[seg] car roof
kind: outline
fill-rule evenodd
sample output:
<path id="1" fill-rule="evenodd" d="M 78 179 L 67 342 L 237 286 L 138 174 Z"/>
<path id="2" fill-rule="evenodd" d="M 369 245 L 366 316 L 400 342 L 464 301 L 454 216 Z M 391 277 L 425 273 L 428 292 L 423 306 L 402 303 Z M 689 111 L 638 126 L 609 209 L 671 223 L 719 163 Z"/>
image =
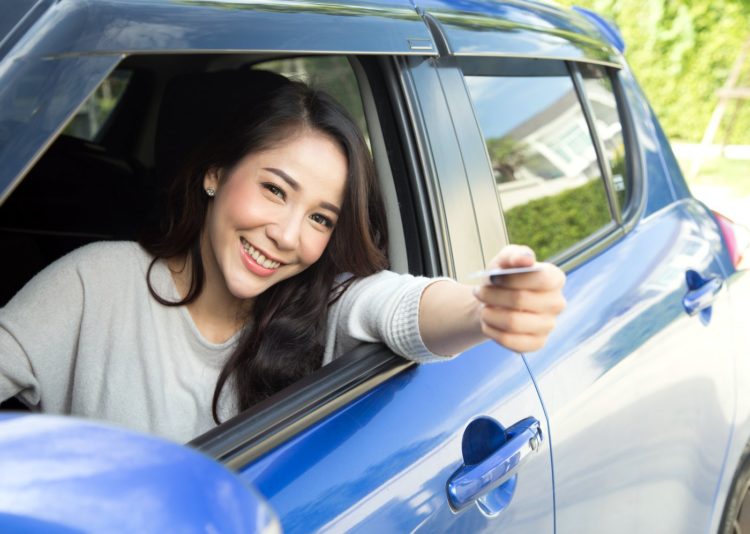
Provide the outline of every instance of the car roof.
<path id="1" fill-rule="evenodd" d="M 39 23 L 34 26 L 34 55 L 129 54 L 178 51 L 185 52 L 278 51 L 308 53 L 397 54 L 518 57 L 581 60 L 620 65 L 622 61 L 619 53 L 590 21 L 578 13 L 539 2 L 524 1 L 502 2 L 483 0 L 328 0 L 181 0 L 177 2 L 166 0 L 38 0 L 28 18 L 37 18 Z M 28 19 L 0 39 L 5 52 L 13 41 L 22 41 L 22 31 L 31 27 Z"/>

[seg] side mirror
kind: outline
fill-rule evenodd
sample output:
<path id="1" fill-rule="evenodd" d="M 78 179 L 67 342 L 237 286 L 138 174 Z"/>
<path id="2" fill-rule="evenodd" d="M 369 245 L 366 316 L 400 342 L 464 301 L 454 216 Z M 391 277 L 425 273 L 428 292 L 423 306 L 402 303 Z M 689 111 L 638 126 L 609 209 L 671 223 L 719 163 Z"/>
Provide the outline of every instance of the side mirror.
<path id="1" fill-rule="evenodd" d="M 195 450 L 162 439 L 70 417 L 8 413 L 0 415 L 0 532 L 157 532 L 276 533 L 282 531 L 278 519 L 260 495 L 229 470 Z"/>

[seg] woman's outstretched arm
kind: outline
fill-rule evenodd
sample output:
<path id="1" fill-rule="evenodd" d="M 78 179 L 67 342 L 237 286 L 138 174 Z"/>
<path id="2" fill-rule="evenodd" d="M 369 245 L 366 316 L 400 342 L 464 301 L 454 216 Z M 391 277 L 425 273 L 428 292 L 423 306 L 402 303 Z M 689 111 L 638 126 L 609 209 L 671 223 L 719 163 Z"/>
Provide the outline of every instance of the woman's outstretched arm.
<path id="1" fill-rule="evenodd" d="M 566 276 L 557 266 L 547 263 L 541 263 L 541 271 L 503 276 L 501 285 L 470 286 L 448 281 L 438 281 L 427 287 L 422 295 L 419 308 L 419 327 L 423 342 L 429 350 L 437 354 L 448 355 L 455 354 L 481 342 L 491 339 L 516 352 L 529 352 L 541 349 L 555 325 L 556 318 L 566 306 L 562 291 Z M 510 245 L 503 248 L 490 263 L 489 267 L 522 267 L 535 265 L 534 253 L 526 246 Z"/>

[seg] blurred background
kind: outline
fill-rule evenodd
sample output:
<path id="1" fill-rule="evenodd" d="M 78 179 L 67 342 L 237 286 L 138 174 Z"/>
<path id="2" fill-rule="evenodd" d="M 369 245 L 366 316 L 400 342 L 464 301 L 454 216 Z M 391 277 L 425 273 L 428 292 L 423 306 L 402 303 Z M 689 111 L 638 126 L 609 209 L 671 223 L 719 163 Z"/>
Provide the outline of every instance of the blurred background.
<path id="1" fill-rule="evenodd" d="M 593 10 L 617 24 L 626 44 L 625 55 L 667 133 L 693 193 L 711 208 L 746 226 L 750 226 L 750 0 L 558 0 L 558 4 L 569 7 L 578 6 Z"/>

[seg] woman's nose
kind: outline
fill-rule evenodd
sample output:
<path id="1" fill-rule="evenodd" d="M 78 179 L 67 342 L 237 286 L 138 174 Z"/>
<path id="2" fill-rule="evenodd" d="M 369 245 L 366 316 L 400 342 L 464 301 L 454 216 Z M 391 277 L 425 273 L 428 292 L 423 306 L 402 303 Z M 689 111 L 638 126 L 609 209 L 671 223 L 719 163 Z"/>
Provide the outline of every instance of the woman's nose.
<path id="1" fill-rule="evenodd" d="M 281 250 L 292 250 L 296 248 L 299 242 L 302 220 L 301 216 L 291 214 L 286 219 L 279 221 L 273 224 L 269 224 L 266 228 L 267 235 L 276 245 Z"/>

